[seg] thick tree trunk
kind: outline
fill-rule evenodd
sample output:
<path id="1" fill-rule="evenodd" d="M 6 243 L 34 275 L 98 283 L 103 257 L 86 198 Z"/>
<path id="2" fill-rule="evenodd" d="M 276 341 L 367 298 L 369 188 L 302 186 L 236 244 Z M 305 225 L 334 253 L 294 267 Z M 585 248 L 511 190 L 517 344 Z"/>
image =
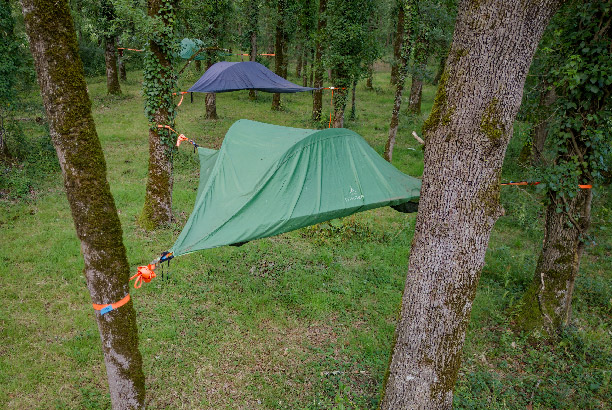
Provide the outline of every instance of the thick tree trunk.
<path id="1" fill-rule="evenodd" d="M 277 0 L 277 16 L 275 40 L 275 73 L 282 77 L 286 77 L 286 66 L 284 54 L 286 36 L 284 24 L 286 5 L 286 0 Z M 281 98 L 280 93 L 273 93 L 272 110 L 281 110 Z"/>
<path id="2" fill-rule="evenodd" d="M 257 53 L 257 41 L 256 20 L 255 23 L 255 27 L 252 32 L 250 38 L 250 47 L 251 47 L 249 59 L 250 61 L 254 62 L 256 61 Z M 256 90 L 251 89 L 250 91 L 249 89 L 249 99 L 252 100 L 256 100 L 257 98 L 257 94 Z"/>
<path id="3" fill-rule="evenodd" d="M 392 85 L 396 85 L 399 78 L 399 69 L 403 64 L 402 53 L 401 49 L 404 42 L 404 30 L 405 26 L 404 22 L 405 16 L 405 12 L 402 5 L 403 1 L 398 1 L 399 5 L 398 15 L 397 30 L 394 39 L 393 47 L 394 51 L 393 56 L 393 60 L 391 66 L 391 75 L 390 82 Z"/>
<path id="4" fill-rule="evenodd" d="M 500 0 L 477 2 L 462 0 L 458 6 L 458 13 L 451 51 L 430 116 L 422 128 L 425 139 L 424 169 L 418 216 L 409 261 L 409 267 L 393 352 L 381 405 L 382 410 L 415 409 L 450 409 L 467 326 L 492 227 L 503 211 L 499 202 L 499 179 L 504 156 L 512 132 L 513 122 L 521 101 L 524 83 L 535 49 L 550 18 L 561 2 L 557 0 L 531 2 Z"/>
<path id="5" fill-rule="evenodd" d="M 423 88 L 423 73 L 426 68 L 425 64 L 421 64 L 419 68 L 417 73 L 413 74 L 409 100 L 408 112 L 413 114 L 420 115 L 421 113 L 422 90 Z"/>
<path id="6" fill-rule="evenodd" d="M 526 331 L 541 329 L 547 333 L 554 334 L 569 323 L 571 312 L 571 304 L 575 280 L 577 276 L 584 247 L 583 237 L 590 225 L 590 218 L 592 194 L 591 189 L 580 189 L 577 195 L 566 202 L 569 208 L 568 212 L 557 212 L 555 208 L 565 206 L 562 198 L 554 194 L 550 195 L 551 201 L 547 208 L 543 246 L 536 269 L 533 281 L 524 296 L 522 308 L 517 318 L 517 327 Z"/>
<path id="7" fill-rule="evenodd" d="M 170 223 L 173 219 L 172 208 L 173 166 L 171 153 L 174 148 L 176 137 L 167 129 L 157 127 L 157 125 L 166 125 L 174 128 L 174 114 L 175 104 L 172 96 L 176 77 L 171 60 L 171 50 L 163 45 L 172 42 L 169 33 L 161 32 L 149 41 L 151 61 L 148 68 L 152 70 L 151 74 L 154 78 L 145 84 L 146 107 L 151 125 L 149 129 L 149 164 L 144 207 L 139 219 L 140 224 L 147 229 L 152 229 L 157 226 Z M 148 0 L 148 13 L 149 17 L 161 16 L 162 20 L 170 27 L 168 18 L 173 15 L 174 8 L 165 11 L 160 15 L 163 0 Z M 159 43 L 155 38 L 161 39 Z"/>
<path id="8" fill-rule="evenodd" d="M 91 112 L 91 104 L 88 96 L 74 28 L 67 1 L 22 0 L 22 8 L 52 138 L 61 166 L 66 191 L 85 263 L 85 275 L 92 302 L 96 304 L 106 304 L 118 302 L 129 293 L 129 266 L 122 240 L 122 229 L 106 177 L 106 165 Z M 103 348 L 112 405 L 113 409 L 144 409 L 145 387 L 141 356 L 138 350 L 138 340 L 135 310 L 131 301 L 124 305 L 103 315 L 95 313 Z"/>
<path id="9" fill-rule="evenodd" d="M 412 23 L 411 16 L 414 14 L 415 2 L 408 0 L 405 7 L 402 2 L 401 9 L 401 16 L 400 20 L 403 26 L 401 30 L 404 43 L 400 45 L 399 59 L 396 61 L 399 65 L 396 75 L 397 77 L 394 83 L 396 86 L 396 91 L 390 124 L 389 135 L 383 156 L 388 162 L 392 162 L 393 151 L 399 126 L 399 113 L 401 108 L 402 96 L 408 69 L 408 61 L 412 45 L 412 33 L 409 31 Z"/>
<path id="10" fill-rule="evenodd" d="M 323 87 L 323 75 L 322 56 L 323 46 L 322 37 L 325 30 L 326 23 L 325 16 L 326 6 L 327 0 L 319 0 L 319 7 L 317 31 L 315 41 L 315 52 L 314 65 L 311 72 L 314 72 L 314 88 L 319 88 Z M 322 90 L 315 90 L 313 93 L 313 102 L 312 119 L 317 122 L 321 120 L 322 104 Z"/>
<path id="11" fill-rule="evenodd" d="M 106 67 L 107 89 L 107 93 L 113 95 L 117 95 L 121 94 L 121 90 L 119 81 L 117 65 L 116 46 L 116 37 L 112 36 L 113 37 L 105 37 L 105 59 Z"/>

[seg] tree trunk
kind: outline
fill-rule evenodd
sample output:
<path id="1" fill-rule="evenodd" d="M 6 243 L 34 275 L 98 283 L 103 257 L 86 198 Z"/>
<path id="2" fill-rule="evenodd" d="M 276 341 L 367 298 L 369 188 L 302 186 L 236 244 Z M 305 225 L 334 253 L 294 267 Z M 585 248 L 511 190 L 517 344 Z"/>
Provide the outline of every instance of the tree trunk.
<path id="1" fill-rule="evenodd" d="M 311 51 L 311 58 L 309 82 L 309 85 L 312 89 L 314 85 L 314 81 L 315 61 L 314 63 L 315 57 L 315 53 L 313 48 Z"/>
<path id="2" fill-rule="evenodd" d="M 118 57 L 117 60 L 118 64 L 119 74 L 120 80 L 125 81 L 127 81 L 127 73 L 123 57 Z"/>
<path id="3" fill-rule="evenodd" d="M 309 52 L 307 47 L 305 47 L 304 50 L 303 54 L 302 79 L 302 85 L 305 87 L 309 86 L 308 85 L 308 56 Z"/>
<path id="4" fill-rule="evenodd" d="M 196 60 L 195 63 L 195 69 L 197 73 L 200 73 L 202 70 L 201 60 Z"/>
<path id="5" fill-rule="evenodd" d="M 392 162 L 392 156 L 399 124 L 399 113 L 401 108 L 402 96 L 408 69 L 408 61 L 412 45 L 412 34 L 410 30 L 412 23 L 412 15 L 414 15 L 416 5 L 414 1 L 408 0 L 401 6 L 401 16 L 399 19 L 402 23 L 401 31 L 404 41 L 400 48 L 399 58 L 397 62 L 399 65 L 396 75 L 397 77 L 394 83 L 396 84 L 396 91 L 390 124 L 389 135 L 385 148 L 384 157 L 388 162 Z"/>
<path id="6" fill-rule="evenodd" d="M 152 79 L 148 80 L 143 83 L 146 101 L 145 108 L 150 123 L 149 132 L 149 164 L 144 207 L 139 218 L 140 224 L 147 229 L 152 229 L 157 226 L 170 223 L 173 219 L 172 210 L 172 197 L 173 175 L 172 151 L 177 137 L 165 128 L 158 129 L 157 125 L 167 125 L 174 128 L 175 104 L 172 96 L 176 83 L 176 76 L 171 59 L 172 49 L 164 45 L 172 42 L 171 32 L 161 31 L 149 41 L 150 51 L 147 55 L 145 63 L 145 78 L 149 75 Z M 148 0 L 148 15 L 152 18 L 161 18 L 168 28 L 173 28 L 175 6 L 178 0 L 174 0 L 171 8 L 162 7 L 164 0 Z M 146 70 L 151 70 L 147 75 Z"/>
<path id="7" fill-rule="evenodd" d="M 412 77 L 412 81 L 410 93 L 409 100 L 408 112 L 413 113 L 411 114 L 421 115 L 421 103 L 422 99 L 423 79 L 423 73 L 426 68 L 425 64 L 421 64 L 418 69 L 418 71 Z"/>
<path id="8" fill-rule="evenodd" d="M 250 61 L 254 62 L 256 61 L 257 53 L 257 41 L 256 20 L 255 23 L 255 27 L 251 33 L 250 39 L 250 43 L 251 47 L 249 59 Z M 256 100 L 257 98 L 257 94 L 256 90 L 251 89 L 250 91 L 249 89 L 249 99 L 252 100 Z"/>
<path id="9" fill-rule="evenodd" d="M 74 27 L 67 1 L 46 0 L 22 0 L 22 9 L 52 138 L 61 166 L 66 191 L 85 264 L 85 275 L 92 302 L 98 304 L 106 304 L 118 302 L 129 294 L 129 266 L 122 240 L 122 230 L 106 175 L 106 167 L 103 152 L 95 129 Z M 138 350 L 138 337 L 135 311 L 131 302 L 103 315 L 95 314 L 101 339 L 113 409 L 144 409 L 145 387 L 141 356 Z"/>
<path id="10" fill-rule="evenodd" d="M 214 93 L 206 93 L 205 95 L 206 115 L 206 119 L 213 120 L 217 120 L 218 116 L 216 110 L 216 94 Z"/>
<path id="11" fill-rule="evenodd" d="M 444 71 L 445 66 L 446 62 L 446 56 L 441 58 L 438 67 L 438 69 L 434 77 L 433 81 L 433 85 L 438 85 L 441 77 Z"/>
<path id="12" fill-rule="evenodd" d="M 351 109 L 350 120 L 355 120 L 356 116 L 356 94 L 357 80 L 355 79 L 354 78 L 351 89 Z"/>
<path id="13" fill-rule="evenodd" d="M 370 64 L 368 67 L 367 71 L 368 77 L 367 75 L 366 85 L 366 89 L 371 90 L 373 90 L 373 75 L 374 69 L 373 64 Z"/>
<path id="14" fill-rule="evenodd" d="M 459 5 L 452 47 L 430 116 L 423 126 L 425 145 L 423 179 L 414 239 L 412 243 L 406 284 L 402 299 L 401 315 L 396 331 L 394 348 L 381 403 L 381 409 L 450 409 L 467 326 L 491 231 L 496 220 L 503 212 L 499 202 L 499 181 L 504 155 L 512 132 L 513 122 L 521 101 L 524 83 L 535 49 L 550 18 L 561 2 L 557 0 L 530 2 L 495 0 L 480 3 L 462 0 Z"/>
<path id="15" fill-rule="evenodd" d="M 394 40 L 393 47 L 394 51 L 393 56 L 393 60 L 391 66 L 391 77 L 390 82 L 392 85 L 396 85 L 399 78 L 399 70 L 403 63 L 402 48 L 403 43 L 404 45 L 404 32 L 405 26 L 404 22 L 405 16 L 405 12 L 402 5 L 403 1 L 399 1 L 398 19 L 397 26 L 396 34 Z"/>
<path id="16" fill-rule="evenodd" d="M 314 73 L 314 88 L 319 88 L 323 87 L 323 70 L 322 61 L 323 43 L 322 38 L 324 34 L 326 23 L 325 13 L 327 0 L 319 0 L 319 7 L 317 31 L 315 39 L 315 55 L 313 68 L 310 73 Z M 323 90 L 315 90 L 313 93 L 313 102 L 312 119 L 317 122 L 321 120 L 322 104 L 322 98 Z"/>
<path id="17" fill-rule="evenodd" d="M 284 24 L 286 5 L 286 0 L 277 0 L 277 16 L 275 40 L 275 73 L 282 77 L 286 77 L 286 64 L 284 60 L 285 38 L 286 37 Z M 273 93 L 272 110 L 281 110 L 281 100 L 280 93 Z"/>
<path id="18" fill-rule="evenodd" d="M 536 123 L 533 128 L 531 134 L 531 144 L 526 144 L 521 151 L 519 156 L 519 160 L 524 163 L 530 162 L 533 167 L 541 163 L 545 144 L 548 133 L 550 118 L 552 114 L 551 109 L 557 98 L 554 86 L 545 82 L 541 85 L 545 88 L 540 96 L 539 105 L 537 109 L 535 121 Z"/>
<path id="19" fill-rule="evenodd" d="M 299 78 L 302 76 L 302 71 L 303 59 L 302 52 L 301 48 L 298 48 L 298 56 L 296 66 L 296 77 Z"/>
<path id="20" fill-rule="evenodd" d="M 542 329 L 547 333 L 554 334 L 564 326 L 569 324 L 571 313 L 571 304 L 575 280 L 578 273 L 581 257 L 585 246 L 582 239 L 589 227 L 592 195 L 592 189 L 580 189 L 577 195 L 566 202 L 569 208 L 568 212 L 557 212 L 557 206 L 565 207 L 562 198 L 553 193 L 550 197 L 551 201 L 547 208 L 545 226 L 545 235 L 542 249 L 535 272 L 534 279 L 524 295 L 522 308 L 517 318 L 517 325 L 521 330 L 530 331 L 536 329 Z"/>
<path id="21" fill-rule="evenodd" d="M 107 89 L 107 93 L 111 95 L 117 95 L 121 94 L 121 90 L 119 80 L 117 67 L 116 44 L 116 36 L 110 37 L 105 37 L 105 59 L 106 67 Z"/>

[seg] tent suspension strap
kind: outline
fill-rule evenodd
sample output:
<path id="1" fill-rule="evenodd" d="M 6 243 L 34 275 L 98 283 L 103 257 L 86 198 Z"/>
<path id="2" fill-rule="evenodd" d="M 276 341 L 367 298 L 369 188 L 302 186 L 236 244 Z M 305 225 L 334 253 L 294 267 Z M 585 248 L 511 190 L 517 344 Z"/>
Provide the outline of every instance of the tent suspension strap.
<path id="1" fill-rule="evenodd" d="M 507 183 L 501 183 L 500 185 L 504 186 L 507 185 L 538 185 L 542 183 L 538 181 L 535 182 L 523 181 L 514 182 L 516 181 L 511 181 Z M 577 186 L 581 189 L 591 189 L 593 185 L 585 184 L 580 184 Z"/>
<path id="2" fill-rule="evenodd" d="M 170 266 L 170 260 L 174 258 L 173 253 L 171 252 L 163 252 L 160 257 L 156 259 L 149 264 L 145 266 L 138 266 L 137 273 L 130 278 L 130 282 L 135 279 L 134 288 L 139 289 L 142 285 L 143 282 L 148 283 L 157 276 L 155 270 L 157 266 L 162 266 L 163 269 L 163 262 L 167 262 Z M 163 270 L 162 271 L 162 280 L 163 278 Z"/>
<path id="3" fill-rule="evenodd" d="M 178 104 L 177 103 L 177 107 L 181 105 L 183 101 L 184 97 L 184 95 L 190 93 L 188 92 L 180 92 L 176 93 L 173 93 L 173 95 L 181 95 L 181 98 Z"/>
<path id="4" fill-rule="evenodd" d="M 103 315 L 113 310 L 115 310 L 129 302 L 130 298 L 129 292 L 126 296 L 117 302 L 110 304 L 96 304 L 94 303 L 92 304 L 94 309 L 100 312 L 100 315 Z"/>
<path id="5" fill-rule="evenodd" d="M 184 134 L 180 134 L 168 125 L 164 125 L 158 124 L 157 127 L 160 128 L 164 128 L 169 130 L 173 132 L 178 135 L 176 146 L 179 147 L 181 143 L 181 142 L 186 141 L 193 145 L 194 147 L 194 152 L 199 146 L 196 142 L 192 140 L 187 138 Z M 185 94 L 188 92 L 182 92 Z"/>

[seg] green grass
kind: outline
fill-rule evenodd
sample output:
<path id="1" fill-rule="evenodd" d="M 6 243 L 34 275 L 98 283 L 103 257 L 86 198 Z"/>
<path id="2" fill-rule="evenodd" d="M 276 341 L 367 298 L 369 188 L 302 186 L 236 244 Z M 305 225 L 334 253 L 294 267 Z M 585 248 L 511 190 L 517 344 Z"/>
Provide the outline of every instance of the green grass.
<path id="1" fill-rule="evenodd" d="M 376 409 L 382 382 L 388 361 L 406 270 L 415 217 L 383 208 L 237 247 L 225 247 L 187 255 L 173 261 L 168 279 L 159 278 L 132 294 L 137 313 L 149 408 L 268 409 Z M 455 408 L 605 408 L 611 401 L 610 370 L 612 366 L 611 330 L 612 212 L 602 199 L 594 206 L 594 240 L 585 253 L 576 290 L 573 324 L 556 345 L 510 332 L 513 311 L 532 275 L 542 237 L 541 200 L 534 189 L 507 187 L 501 197 L 507 213 L 495 227 L 474 306 L 455 396 Z M 83 263 L 59 172 L 45 167 L 46 176 L 25 199 L 5 199 L 0 204 L 0 409 L 109 409 L 110 403 L 98 332 L 82 272 Z M 138 72 L 130 72 L 121 97 L 105 97 L 105 79 L 96 77 L 88 81 L 97 128 L 107 160 L 108 176 L 123 226 L 129 261 L 134 269 L 170 247 L 192 209 L 197 184 L 197 159 L 186 145 L 175 156 L 174 208 L 177 221 L 171 227 L 145 233 L 135 222 L 144 200 L 148 154 L 147 131 Z M 247 92 L 217 94 L 218 121 L 206 121 L 203 95 L 197 94 L 192 105 L 187 95 L 178 114 L 177 129 L 205 147 L 218 148 L 230 124 L 242 118 L 298 127 L 326 126 L 329 113 L 329 94 L 324 95 L 323 123 L 314 125 L 310 119 L 312 101 L 309 93 L 283 95 L 283 112 L 271 112 L 271 95 L 259 92 L 259 101 L 249 101 Z M 387 71 L 376 72 L 373 91 L 357 88 L 357 120 L 344 123 L 365 138 L 381 154 L 387 137 L 393 94 Z M 422 174 L 422 151 L 409 133 L 419 131 L 423 119 L 402 116 L 393 165 L 414 176 Z M 518 179 L 524 172 L 510 159 L 520 148 L 522 127 L 518 124 L 503 177 Z M 429 112 L 436 88 L 425 86 L 424 111 Z M 198 77 L 189 70 L 180 83 L 183 90 Z M 28 139 L 44 135 L 44 130 L 33 130 Z M 41 104 L 33 94 L 31 104 Z"/>

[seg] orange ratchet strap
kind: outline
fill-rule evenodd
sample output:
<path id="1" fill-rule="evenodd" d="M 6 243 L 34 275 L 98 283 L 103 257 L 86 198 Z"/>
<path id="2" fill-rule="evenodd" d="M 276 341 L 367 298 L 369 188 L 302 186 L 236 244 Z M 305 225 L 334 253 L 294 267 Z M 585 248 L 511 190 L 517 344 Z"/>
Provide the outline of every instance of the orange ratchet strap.
<path id="1" fill-rule="evenodd" d="M 100 315 L 103 315 L 124 305 L 129 302 L 130 298 L 130 294 L 128 293 L 124 298 L 119 301 L 115 303 L 109 304 L 92 304 L 94 309 L 98 311 L 100 311 Z"/>

